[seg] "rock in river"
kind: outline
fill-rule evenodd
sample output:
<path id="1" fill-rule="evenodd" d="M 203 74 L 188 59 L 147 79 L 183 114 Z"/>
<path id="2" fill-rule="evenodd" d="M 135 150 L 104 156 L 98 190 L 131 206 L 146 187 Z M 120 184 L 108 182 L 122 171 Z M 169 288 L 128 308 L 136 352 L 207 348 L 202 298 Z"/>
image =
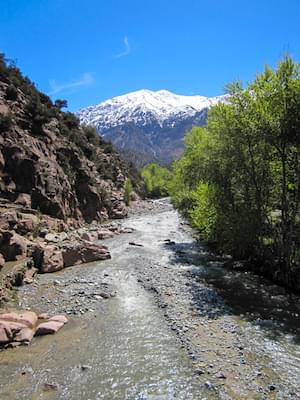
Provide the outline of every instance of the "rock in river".
<path id="1" fill-rule="evenodd" d="M 40 324 L 37 328 L 35 335 L 37 336 L 49 334 L 53 334 L 57 332 L 58 332 L 58 330 L 62 328 L 64 324 L 63 322 L 53 321 L 47 321 L 49 322 L 44 322 Z"/>

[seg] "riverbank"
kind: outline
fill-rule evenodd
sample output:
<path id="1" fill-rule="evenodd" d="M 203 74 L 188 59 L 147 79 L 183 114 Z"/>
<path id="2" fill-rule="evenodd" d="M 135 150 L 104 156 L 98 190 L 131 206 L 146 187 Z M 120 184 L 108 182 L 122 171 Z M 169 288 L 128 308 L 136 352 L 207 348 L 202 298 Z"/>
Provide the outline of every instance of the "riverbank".
<path id="1" fill-rule="evenodd" d="M 33 341 L 31 347 L 14 349 L 1 354 L 0 396 L 5 399 L 13 399 L 12 392 L 18 393 L 18 400 L 31 398 L 34 387 L 41 398 L 49 398 L 49 390 L 45 390 L 45 384 L 51 384 L 50 398 L 79 399 L 85 398 L 98 399 L 175 399 L 296 399 L 300 366 L 299 338 L 300 334 L 297 300 L 278 287 L 249 274 L 225 271 L 220 261 L 194 240 L 191 231 L 166 200 L 138 204 L 122 224 L 134 229 L 132 233 L 119 235 L 105 240 L 113 259 L 68 268 L 56 273 L 39 275 L 36 282 L 19 290 L 17 306 L 23 309 L 29 308 L 37 312 L 67 313 L 70 323 L 53 338 Z M 104 288 L 108 290 L 107 296 L 100 295 Z"/>

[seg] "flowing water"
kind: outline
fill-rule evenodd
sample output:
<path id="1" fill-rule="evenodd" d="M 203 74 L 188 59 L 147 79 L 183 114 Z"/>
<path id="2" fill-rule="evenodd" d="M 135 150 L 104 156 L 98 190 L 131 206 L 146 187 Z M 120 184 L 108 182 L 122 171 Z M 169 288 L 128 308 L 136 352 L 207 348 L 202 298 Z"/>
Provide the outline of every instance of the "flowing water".
<path id="1" fill-rule="evenodd" d="M 204 387 L 195 374 L 192 363 L 181 343 L 167 324 L 162 310 L 157 307 L 153 295 L 140 285 L 135 270 L 136 264 L 146 263 L 141 267 L 150 268 L 147 263 L 158 262 L 162 265 L 171 265 L 175 268 L 190 268 L 196 279 L 206 282 L 207 286 L 216 290 L 230 307 L 230 314 L 240 326 L 249 348 L 257 357 L 267 356 L 269 365 L 289 386 L 297 387 L 300 374 L 300 348 L 299 301 L 296 296 L 287 294 L 285 290 L 251 274 L 227 271 L 216 261 L 211 259 L 203 248 L 196 244 L 189 232 L 182 230 L 177 213 L 170 208 L 162 212 L 128 218 L 125 224 L 136 229 L 132 235 L 121 235 L 106 242 L 112 253 L 112 259 L 79 267 L 68 268 L 58 273 L 39 276 L 37 285 L 24 286 L 19 295 L 19 306 L 30 308 L 38 312 L 47 311 L 51 312 L 64 311 L 66 306 L 59 297 L 65 291 L 74 297 L 74 288 L 82 283 L 98 286 L 105 276 L 109 276 L 117 291 L 116 297 L 96 303 L 84 313 L 70 317 L 70 321 L 57 335 L 35 338 L 30 346 L 12 349 L 0 353 L 0 399 L 67 399 L 82 400 L 89 399 L 126 400 L 217 399 L 220 395 Z M 161 245 L 161 241 L 170 237 L 177 243 L 172 250 Z M 186 258 L 176 265 L 173 255 L 178 251 Z M 141 242 L 145 247 L 129 246 L 129 241 Z M 57 291 L 63 283 L 63 290 Z"/>

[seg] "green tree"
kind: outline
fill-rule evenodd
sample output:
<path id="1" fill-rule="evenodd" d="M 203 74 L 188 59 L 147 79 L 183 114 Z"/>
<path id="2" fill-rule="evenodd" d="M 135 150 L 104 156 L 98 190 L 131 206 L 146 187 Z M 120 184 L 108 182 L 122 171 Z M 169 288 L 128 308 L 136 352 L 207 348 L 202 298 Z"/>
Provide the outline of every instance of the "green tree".
<path id="1" fill-rule="evenodd" d="M 160 166 L 154 163 L 153 163 L 144 167 L 141 173 L 145 183 L 146 192 L 149 197 L 157 198 L 167 196 L 169 195 L 169 186 L 172 176 L 172 175 L 169 169 Z"/>
<path id="2" fill-rule="evenodd" d="M 181 159 L 174 164 L 174 176 L 170 189 L 174 205 L 185 214 L 198 229 L 202 236 L 209 240 L 216 240 L 221 249 L 240 258 L 255 257 L 264 257 L 266 253 L 272 254 L 274 263 L 279 267 L 281 279 L 290 284 L 292 266 L 299 264 L 300 258 L 299 249 L 300 217 L 299 213 L 300 193 L 300 66 L 289 57 L 285 57 L 279 64 L 277 69 L 273 71 L 268 67 L 244 90 L 238 82 L 228 85 L 227 90 L 230 95 L 225 103 L 213 107 L 209 112 L 207 128 L 195 128 L 185 137 L 185 151 Z"/>

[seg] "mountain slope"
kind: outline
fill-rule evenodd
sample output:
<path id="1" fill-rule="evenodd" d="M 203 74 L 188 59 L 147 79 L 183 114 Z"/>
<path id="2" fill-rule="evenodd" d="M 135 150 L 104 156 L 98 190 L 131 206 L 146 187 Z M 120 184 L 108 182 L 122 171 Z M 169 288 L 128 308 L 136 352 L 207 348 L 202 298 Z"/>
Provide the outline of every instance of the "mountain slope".
<path id="1" fill-rule="evenodd" d="M 2 54 L 0 60 L 0 203 L 7 207 L 21 202 L 43 214 L 69 222 L 79 223 L 124 216 L 126 212 L 124 200 L 124 186 L 126 179 L 134 173 L 111 146 L 100 137 L 92 127 L 80 127 L 78 118 L 73 114 L 61 111 L 59 103 L 53 104 L 50 98 L 37 90 L 30 80 L 22 76 L 21 72 L 13 65 L 7 65 Z M 138 180 L 137 175 L 132 180 Z"/>
<path id="2" fill-rule="evenodd" d="M 97 105 L 88 107 L 79 111 L 78 115 L 82 124 L 93 125 L 103 137 L 112 141 L 125 156 L 139 166 L 155 161 L 163 164 L 167 164 L 180 155 L 183 149 L 183 135 L 195 125 L 201 126 L 206 123 L 207 112 L 208 108 L 220 101 L 224 100 L 225 96 L 211 98 L 200 96 L 185 96 L 177 95 L 165 90 L 156 91 L 140 90 L 128 94 L 112 98 Z"/>

